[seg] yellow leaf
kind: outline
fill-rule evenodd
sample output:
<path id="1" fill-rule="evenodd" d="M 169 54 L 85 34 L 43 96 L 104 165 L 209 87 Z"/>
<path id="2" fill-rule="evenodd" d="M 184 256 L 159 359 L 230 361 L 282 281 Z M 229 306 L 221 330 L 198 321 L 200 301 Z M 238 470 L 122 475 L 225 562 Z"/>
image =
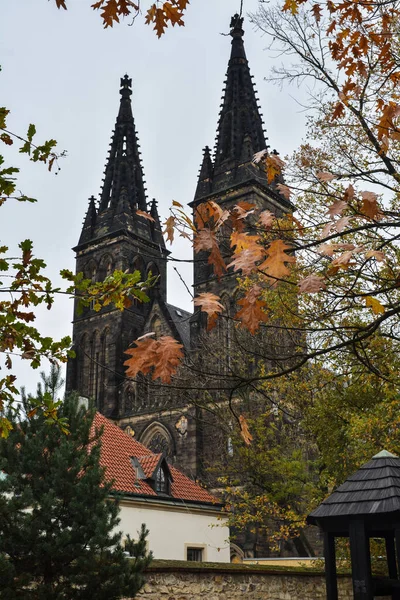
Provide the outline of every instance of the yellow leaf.
<path id="1" fill-rule="evenodd" d="M 384 307 L 380 302 L 379 300 L 368 295 L 365 299 L 365 303 L 366 307 L 371 308 L 374 314 L 381 314 L 385 312 L 385 308 Z"/>

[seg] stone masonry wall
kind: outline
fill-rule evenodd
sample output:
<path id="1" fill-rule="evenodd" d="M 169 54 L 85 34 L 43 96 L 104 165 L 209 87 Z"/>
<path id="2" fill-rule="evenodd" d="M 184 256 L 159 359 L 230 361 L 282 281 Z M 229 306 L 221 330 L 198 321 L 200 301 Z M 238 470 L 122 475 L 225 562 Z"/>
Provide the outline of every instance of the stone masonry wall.
<path id="1" fill-rule="evenodd" d="M 214 565 L 185 566 L 181 563 L 167 567 L 160 567 L 155 560 L 147 575 L 147 581 L 144 587 L 137 597 L 137 600 L 277 600 L 325 600 L 326 596 L 324 574 L 298 571 L 279 571 L 268 568 L 233 565 Z M 339 600 L 349 600 L 353 598 L 351 577 L 339 577 Z"/>

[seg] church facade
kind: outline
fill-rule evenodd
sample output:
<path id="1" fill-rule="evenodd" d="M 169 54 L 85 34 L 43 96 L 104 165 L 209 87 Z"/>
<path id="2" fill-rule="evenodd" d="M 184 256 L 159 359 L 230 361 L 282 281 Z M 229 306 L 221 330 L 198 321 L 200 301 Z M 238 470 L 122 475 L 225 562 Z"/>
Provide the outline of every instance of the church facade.
<path id="1" fill-rule="evenodd" d="M 206 423 L 205 413 L 185 392 L 185 386 L 154 386 L 147 378 L 139 376 L 135 381 L 125 378 L 125 351 L 135 339 L 151 330 L 157 335 L 172 335 L 182 344 L 188 354 L 197 352 L 206 325 L 200 312 L 189 313 L 167 302 L 167 269 L 168 253 L 163 238 L 156 201 L 148 203 L 136 129 L 131 106 L 131 81 L 126 75 L 121 81 L 120 106 L 106 164 L 104 183 L 98 203 L 91 197 L 78 244 L 74 249 L 76 253 L 76 270 L 94 281 L 103 279 L 117 269 L 140 270 L 144 277 L 149 272 L 159 276 L 157 284 L 151 291 L 151 303 L 135 303 L 122 312 L 111 307 L 97 313 L 88 308 L 81 314 L 74 313 L 73 342 L 76 358 L 69 362 L 67 376 L 67 390 L 75 390 L 84 396 L 93 398 L 99 411 L 153 451 L 165 453 L 169 460 L 193 478 L 201 478 L 206 464 L 213 461 L 213 433 Z M 251 161 L 255 152 L 268 148 L 262 119 L 244 47 L 243 19 L 236 14 L 231 21 L 231 52 L 228 64 L 214 152 L 205 147 L 192 208 L 195 214 L 197 205 L 210 199 L 228 208 L 243 200 L 280 216 L 292 210 L 292 206 L 267 179 L 265 171 Z M 233 309 L 236 278 L 229 273 L 220 280 L 215 279 L 206 257 L 197 256 L 194 265 L 194 295 L 207 291 L 219 294 L 228 311 Z M 229 361 L 229 331 L 219 345 L 219 361 L 225 364 Z M 149 212 L 155 221 L 150 221 L 138 214 L 136 210 Z"/>

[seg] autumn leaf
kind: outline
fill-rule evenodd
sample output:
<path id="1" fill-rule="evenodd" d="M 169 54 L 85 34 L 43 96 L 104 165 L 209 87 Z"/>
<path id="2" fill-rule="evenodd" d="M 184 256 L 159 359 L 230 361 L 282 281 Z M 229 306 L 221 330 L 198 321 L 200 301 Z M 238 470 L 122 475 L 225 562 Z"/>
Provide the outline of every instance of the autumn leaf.
<path id="1" fill-rule="evenodd" d="M 318 4 L 314 4 L 311 9 L 311 13 L 312 12 L 317 23 L 321 20 L 322 12 L 321 6 Z"/>
<path id="2" fill-rule="evenodd" d="M 340 233 L 344 230 L 346 226 L 350 223 L 351 217 L 349 217 L 345 216 L 334 222 L 334 226 L 337 232 Z"/>
<path id="3" fill-rule="evenodd" d="M 286 185 L 282 183 L 278 183 L 277 186 L 278 189 L 281 194 L 288 200 L 289 200 L 292 194 L 292 192 L 290 188 Z"/>
<path id="4" fill-rule="evenodd" d="M 379 205 L 378 206 L 377 196 L 374 192 L 366 191 L 362 191 L 361 194 L 362 201 L 361 210 L 362 214 L 368 218 L 373 220 L 377 220 L 381 217 L 381 213 Z"/>
<path id="5" fill-rule="evenodd" d="M 329 214 L 330 218 L 332 219 L 336 216 L 338 216 L 342 214 L 343 210 L 345 210 L 348 206 L 347 202 L 346 202 L 342 200 L 336 200 L 333 204 L 328 207 L 327 214 Z"/>
<path id="6" fill-rule="evenodd" d="M 217 321 L 219 314 L 224 310 L 224 306 L 220 301 L 220 297 L 212 293 L 208 292 L 203 292 L 194 298 L 194 305 L 200 307 L 201 311 L 207 313 L 207 331 L 211 330 L 215 325 Z"/>
<path id="7" fill-rule="evenodd" d="M 174 5 L 167 1 L 168 2 L 164 2 L 164 3 L 162 8 L 166 16 L 166 20 L 170 22 L 174 27 L 176 23 L 180 26 L 184 26 L 184 22 L 182 19 L 183 14 L 179 7 Z"/>
<path id="8" fill-rule="evenodd" d="M 163 336 L 158 340 L 148 337 L 143 336 L 134 342 L 136 346 L 125 351 L 130 357 L 123 363 L 127 367 L 126 376 L 134 378 L 140 371 L 145 375 L 152 372 L 152 380 L 159 378 L 164 383 L 170 383 L 172 376 L 176 373 L 177 369 L 180 364 L 183 357 L 182 346 L 179 342 L 170 336 Z"/>
<path id="9" fill-rule="evenodd" d="M 335 179 L 335 175 L 329 172 L 317 172 L 317 174 L 316 175 L 319 180 L 323 182 L 329 182 Z"/>
<path id="10" fill-rule="evenodd" d="M 165 234 L 166 232 L 167 236 L 167 241 L 168 241 L 172 244 L 174 237 L 176 223 L 176 219 L 172 214 L 171 216 L 167 218 L 164 224 L 165 228 L 163 232 Z"/>
<path id="11" fill-rule="evenodd" d="M 277 281 L 284 278 L 291 273 L 285 263 L 295 263 L 296 259 L 295 256 L 286 254 L 286 250 L 290 250 L 290 246 L 281 240 L 273 240 L 267 249 L 268 257 L 259 268 L 265 275 L 276 280 L 272 283 L 275 285 Z"/>
<path id="12" fill-rule="evenodd" d="M 215 225 L 219 222 L 222 217 L 224 212 L 220 205 L 213 201 L 208 201 L 200 204 L 196 206 L 195 213 L 195 223 L 198 229 L 202 229 L 207 226 L 211 227 Z"/>
<path id="13" fill-rule="evenodd" d="M 286 216 L 286 220 L 297 228 L 298 232 L 303 237 L 305 229 L 304 226 L 292 213 L 288 213 Z"/>
<path id="14" fill-rule="evenodd" d="M 252 162 L 257 164 L 258 163 L 262 160 L 267 153 L 267 150 L 265 149 L 260 151 L 259 151 L 254 154 L 252 160 Z"/>
<path id="15" fill-rule="evenodd" d="M 248 275 L 254 270 L 257 263 L 263 259 L 265 255 L 264 250 L 261 245 L 252 245 L 251 247 L 245 248 L 234 254 L 233 258 L 228 266 L 233 268 L 235 272 L 241 270 L 244 275 Z"/>
<path id="16" fill-rule="evenodd" d="M 370 250 L 365 253 L 365 257 L 368 258 L 374 258 L 379 262 L 385 261 L 386 257 L 384 253 L 384 252 L 377 250 Z"/>
<path id="17" fill-rule="evenodd" d="M 337 257 L 332 261 L 331 266 L 346 269 L 348 268 L 350 261 L 353 256 L 354 252 L 354 250 L 350 250 L 346 251 L 341 255 Z"/>
<path id="18" fill-rule="evenodd" d="M 150 221 L 155 222 L 155 219 L 149 213 L 138 209 L 137 211 L 136 209 L 136 214 Z"/>
<path id="19" fill-rule="evenodd" d="M 339 244 L 331 244 L 325 243 L 320 246 L 318 250 L 320 254 L 327 256 L 333 256 L 335 250 L 355 250 L 355 245 L 350 243 L 346 244 L 347 243 Z"/>
<path id="20" fill-rule="evenodd" d="M 213 266 L 215 274 L 219 277 L 226 271 L 226 266 L 221 254 L 219 248 L 215 233 L 209 229 L 206 228 L 199 231 L 194 238 L 194 249 L 196 253 L 203 251 L 209 251 L 208 264 Z"/>
<path id="21" fill-rule="evenodd" d="M 258 223 L 259 222 L 264 228 L 268 229 L 272 226 L 274 221 L 277 218 L 274 214 L 267 210 L 260 212 Z"/>
<path id="22" fill-rule="evenodd" d="M 267 179 L 268 183 L 272 183 L 275 179 L 277 177 L 282 174 L 282 171 L 285 165 L 284 161 L 282 161 L 278 155 L 274 154 L 269 154 L 266 159 L 265 162 L 267 174 Z"/>
<path id="23" fill-rule="evenodd" d="M 247 291 L 244 297 L 238 300 L 237 304 L 242 307 L 235 315 L 235 319 L 239 320 L 242 326 L 250 331 L 251 335 L 255 333 L 259 327 L 261 322 L 265 322 L 268 320 L 268 316 L 264 309 L 266 306 L 266 302 L 260 298 L 263 289 L 259 285 L 255 285 Z"/>
<path id="24" fill-rule="evenodd" d="M 385 312 L 385 308 L 384 307 L 380 302 L 379 300 L 368 295 L 365 299 L 365 303 L 366 307 L 371 308 L 374 314 L 381 314 Z"/>
<path id="25" fill-rule="evenodd" d="M 247 421 L 243 415 L 239 416 L 240 429 L 240 433 L 246 445 L 249 446 L 253 440 L 253 437 L 249 430 Z"/>
<path id="26" fill-rule="evenodd" d="M 338 119 L 343 116 L 345 112 L 345 108 L 343 103 L 341 102 L 337 102 L 335 106 L 334 110 L 331 116 L 331 121 Z"/>
<path id="27" fill-rule="evenodd" d="M 321 276 L 311 274 L 299 282 L 299 289 L 300 293 L 316 293 L 326 289 L 326 285 Z"/>

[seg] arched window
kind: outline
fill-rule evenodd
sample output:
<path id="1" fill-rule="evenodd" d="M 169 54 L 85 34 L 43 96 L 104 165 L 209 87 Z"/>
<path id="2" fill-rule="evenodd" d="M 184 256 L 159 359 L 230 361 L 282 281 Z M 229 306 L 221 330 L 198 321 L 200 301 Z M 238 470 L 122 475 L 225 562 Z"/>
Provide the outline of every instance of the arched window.
<path id="1" fill-rule="evenodd" d="M 157 289 L 160 285 L 160 272 L 158 266 L 153 262 L 152 262 L 148 264 L 147 269 L 147 276 L 152 275 L 153 277 L 157 277 L 157 279 L 152 289 Z"/>
<path id="2" fill-rule="evenodd" d="M 112 259 L 111 255 L 107 254 L 102 257 L 100 264 L 100 272 L 99 274 L 102 281 L 113 273 L 114 269 L 113 259 Z"/>
<path id="3" fill-rule="evenodd" d="M 97 281 L 98 267 L 96 262 L 92 258 L 85 266 L 84 271 L 84 275 L 86 279 L 90 279 L 93 284 Z"/>
<path id="4" fill-rule="evenodd" d="M 143 278 L 145 271 L 145 266 L 143 258 L 139 255 L 136 255 L 133 259 L 129 268 L 130 272 L 139 271 L 141 274 L 142 278 Z"/>
<path id="5" fill-rule="evenodd" d="M 154 422 L 147 427 L 140 437 L 140 442 L 156 453 L 163 453 L 167 458 L 172 459 L 174 456 L 174 444 L 172 436 L 168 429 L 160 422 Z"/>
<path id="6" fill-rule="evenodd" d="M 137 410 L 136 401 L 137 390 L 137 386 L 136 382 L 132 381 L 128 381 L 124 386 L 122 393 L 122 397 L 120 411 L 121 416 L 131 414 Z"/>
<path id="7" fill-rule="evenodd" d="M 165 472 L 164 467 L 160 466 L 156 474 L 155 489 L 156 492 L 161 493 L 168 494 L 169 492 L 169 480 Z"/>

